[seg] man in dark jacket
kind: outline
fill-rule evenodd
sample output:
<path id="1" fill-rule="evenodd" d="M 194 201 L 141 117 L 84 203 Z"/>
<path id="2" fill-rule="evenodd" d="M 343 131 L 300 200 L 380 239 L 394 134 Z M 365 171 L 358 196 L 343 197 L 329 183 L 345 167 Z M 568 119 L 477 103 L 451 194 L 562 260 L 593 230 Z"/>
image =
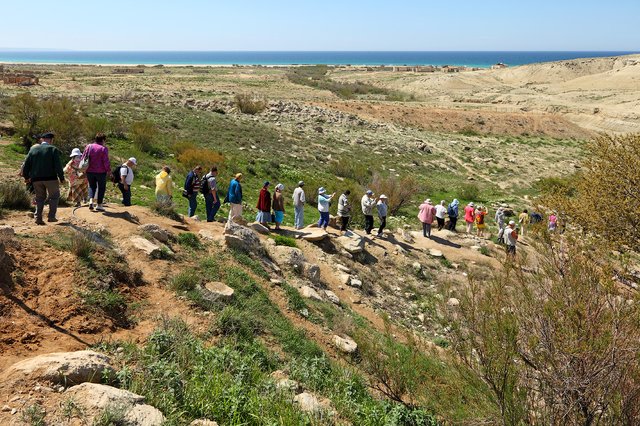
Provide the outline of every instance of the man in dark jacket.
<path id="1" fill-rule="evenodd" d="M 60 193 L 60 184 L 64 182 L 64 174 L 62 164 L 60 158 L 60 151 L 55 147 L 51 143 L 54 137 L 54 133 L 45 133 L 40 136 L 40 144 L 33 147 L 29 152 L 25 160 L 23 168 L 23 175 L 26 180 L 32 182 L 35 193 L 36 205 L 35 220 L 36 224 L 41 225 L 45 224 L 42 218 L 45 200 L 48 196 L 49 206 L 48 222 L 57 222 L 56 215 Z"/>
<path id="2" fill-rule="evenodd" d="M 189 204 L 188 211 L 188 217 L 192 217 L 196 214 L 197 204 L 197 196 L 200 191 L 201 181 L 201 177 L 202 167 L 198 164 L 194 169 L 187 174 L 184 186 L 185 195 L 188 200 Z"/>

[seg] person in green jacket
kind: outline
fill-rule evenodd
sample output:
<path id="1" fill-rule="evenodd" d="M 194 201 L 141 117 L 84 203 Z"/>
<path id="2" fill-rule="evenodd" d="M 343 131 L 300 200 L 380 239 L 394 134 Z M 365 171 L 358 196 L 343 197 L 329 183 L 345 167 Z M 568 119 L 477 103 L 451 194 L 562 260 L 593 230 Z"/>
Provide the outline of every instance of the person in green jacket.
<path id="1" fill-rule="evenodd" d="M 40 225 L 44 225 L 43 217 L 44 202 L 48 197 L 49 203 L 49 207 L 48 222 L 57 222 L 56 215 L 60 193 L 60 184 L 64 184 L 64 174 L 60 156 L 60 150 L 51 144 L 55 135 L 51 132 L 40 135 L 40 145 L 32 147 L 25 160 L 23 167 L 23 176 L 25 180 L 32 183 L 35 193 L 36 206 L 35 219 L 36 224 Z"/>

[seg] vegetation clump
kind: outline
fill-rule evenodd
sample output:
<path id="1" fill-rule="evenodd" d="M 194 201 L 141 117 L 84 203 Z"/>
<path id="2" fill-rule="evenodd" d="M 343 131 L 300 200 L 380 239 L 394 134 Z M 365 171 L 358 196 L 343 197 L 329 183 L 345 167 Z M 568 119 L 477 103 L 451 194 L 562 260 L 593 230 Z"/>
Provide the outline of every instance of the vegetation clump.
<path id="1" fill-rule="evenodd" d="M 265 110 L 267 106 L 267 100 L 254 94 L 249 94 L 245 93 L 243 94 L 237 94 L 235 97 L 235 104 L 239 111 L 245 114 L 254 115 L 259 113 Z"/>

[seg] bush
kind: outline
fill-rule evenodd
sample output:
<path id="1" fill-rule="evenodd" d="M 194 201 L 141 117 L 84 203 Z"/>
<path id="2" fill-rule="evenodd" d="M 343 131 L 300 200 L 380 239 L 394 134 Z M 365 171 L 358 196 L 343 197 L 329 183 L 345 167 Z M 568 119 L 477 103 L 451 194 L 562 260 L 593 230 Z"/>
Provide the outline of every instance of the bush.
<path id="1" fill-rule="evenodd" d="M 130 137 L 135 147 L 141 151 L 147 153 L 152 152 L 154 147 L 153 143 L 157 138 L 159 133 L 154 122 L 147 120 L 134 122 L 130 127 Z"/>
<path id="2" fill-rule="evenodd" d="M 195 271 L 187 269 L 181 272 L 171 278 L 170 283 L 170 288 L 176 291 L 189 291 L 195 289 L 201 282 L 201 277 Z"/>
<path id="3" fill-rule="evenodd" d="M 180 245 L 194 249 L 200 249 L 203 247 L 202 244 L 196 235 L 190 232 L 186 232 L 178 234 L 177 239 Z"/>
<path id="4" fill-rule="evenodd" d="M 235 102 L 237 107 L 242 113 L 247 114 L 254 115 L 261 112 L 265 110 L 267 106 L 267 102 L 265 98 L 257 96 L 253 94 L 237 94 L 235 97 Z"/>
<path id="5" fill-rule="evenodd" d="M 24 183 L 16 180 L 5 180 L 0 183 L 0 208 L 14 209 L 19 210 L 27 210 L 31 208 L 31 196 L 27 191 Z"/>
<path id="6" fill-rule="evenodd" d="M 40 133 L 40 121 L 43 113 L 42 108 L 37 98 L 27 92 L 15 96 L 11 101 L 9 107 L 9 113 L 18 134 L 22 139 L 23 145 L 27 151 L 36 140 L 36 134 Z"/>
<path id="7" fill-rule="evenodd" d="M 72 252 L 79 258 L 88 259 L 92 253 L 95 247 L 95 244 L 92 238 L 86 234 L 82 232 L 75 231 L 71 234 L 70 241 L 70 248 Z"/>
<path id="8" fill-rule="evenodd" d="M 458 189 L 458 197 L 463 200 L 475 201 L 479 201 L 480 193 L 479 187 L 475 184 L 471 183 L 466 183 L 461 185 Z"/>
<path id="9" fill-rule="evenodd" d="M 261 328 L 255 316 L 251 313 L 237 308 L 233 306 L 227 306 L 221 312 L 217 320 L 217 328 L 220 333 L 225 336 L 235 336 L 244 340 L 249 340 L 260 332 Z"/>
<path id="10" fill-rule="evenodd" d="M 162 216 L 167 217 L 178 222 L 183 222 L 183 218 L 177 211 L 173 203 L 161 202 L 156 201 L 150 205 L 150 209 L 156 213 Z"/>
<path id="11" fill-rule="evenodd" d="M 126 315 L 127 305 L 124 296 L 114 289 L 97 289 L 93 288 L 80 293 L 80 295 L 85 304 L 92 307 L 100 309 L 109 316 L 115 319 L 126 321 Z"/>
<path id="12" fill-rule="evenodd" d="M 276 235 L 274 238 L 276 245 L 283 246 L 293 247 L 297 247 L 297 244 L 295 239 L 293 238 L 281 235 Z"/>
<path id="13" fill-rule="evenodd" d="M 69 154 L 74 147 L 81 147 L 86 141 L 84 137 L 84 117 L 78 109 L 74 102 L 67 98 L 56 98 L 47 100 L 42 103 L 43 109 L 43 115 L 39 126 L 44 130 L 55 132 L 54 144 L 64 153 L 67 158 Z"/>
<path id="14" fill-rule="evenodd" d="M 373 190 L 377 195 L 385 194 L 388 198 L 388 213 L 391 217 L 397 215 L 400 209 L 410 203 L 413 197 L 418 191 L 427 192 L 427 189 L 419 184 L 417 180 L 412 176 L 408 175 L 400 177 L 392 176 L 383 176 L 379 173 L 375 173 L 370 184 L 369 188 Z"/>
<path id="15" fill-rule="evenodd" d="M 187 148 L 178 154 L 177 159 L 179 163 L 183 166 L 183 170 L 190 170 L 198 164 L 203 166 L 204 170 L 208 171 L 211 166 L 223 163 L 224 161 L 224 157 L 221 153 L 205 148 Z"/>

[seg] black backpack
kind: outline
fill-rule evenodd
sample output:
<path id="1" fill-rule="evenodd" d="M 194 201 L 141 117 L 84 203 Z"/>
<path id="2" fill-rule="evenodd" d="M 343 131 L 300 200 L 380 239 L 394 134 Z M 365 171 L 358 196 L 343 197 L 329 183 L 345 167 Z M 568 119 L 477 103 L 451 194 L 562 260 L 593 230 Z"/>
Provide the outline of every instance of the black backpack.
<path id="1" fill-rule="evenodd" d="M 210 191 L 208 179 L 206 175 L 202 177 L 200 183 L 200 192 L 204 195 L 208 194 Z"/>
<path id="2" fill-rule="evenodd" d="M 121 165 L 117 165 L 113 170 L 111 176 L 111 181 L 115 184 L 121 183 L 121 169 L 127 166 Z"/>

